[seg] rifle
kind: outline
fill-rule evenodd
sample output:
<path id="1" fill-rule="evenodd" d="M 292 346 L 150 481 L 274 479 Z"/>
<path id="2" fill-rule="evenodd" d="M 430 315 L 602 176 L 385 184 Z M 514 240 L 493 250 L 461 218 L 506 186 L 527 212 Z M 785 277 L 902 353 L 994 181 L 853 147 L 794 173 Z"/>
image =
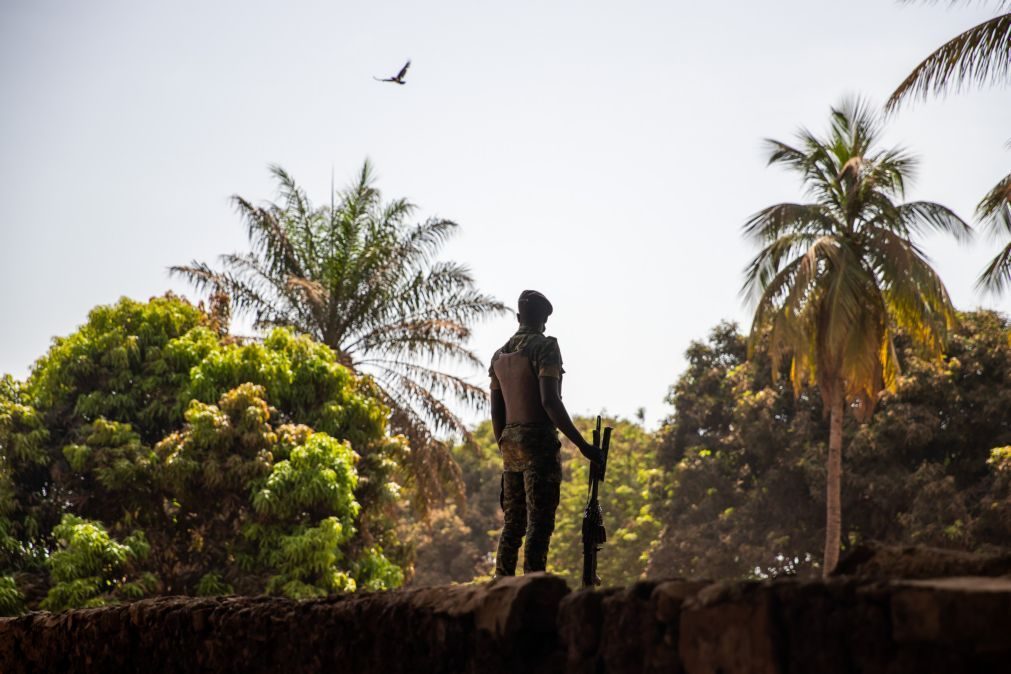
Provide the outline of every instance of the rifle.
<path id="1" fill-rule="evenodd" d="M 606 467 L 612 428 L 605 427 L 601 436 L 601 417 L 597 415 L 595 428 L 593 432 L 593 445 L 601 451 L 602 461 L 599 465 L 591 463 L 589 474 L 588 497 L 584 512 L 582 527 L 583 565 L 582 584 L 584 588 L 600 585 L 602 580 L 596 575 L 597 563 L 597 554 L 606 540 L 606 532 L 604 527 L 602 513 L 598 499 L 599 483 L 603 480 Z"/>

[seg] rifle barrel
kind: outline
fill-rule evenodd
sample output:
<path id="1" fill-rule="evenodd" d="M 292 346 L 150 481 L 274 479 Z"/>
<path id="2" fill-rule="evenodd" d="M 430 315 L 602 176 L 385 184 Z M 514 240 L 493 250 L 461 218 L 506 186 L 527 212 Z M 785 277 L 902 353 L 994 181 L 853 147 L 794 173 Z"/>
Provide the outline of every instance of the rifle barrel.
<path id="1" fill-rule="evenodd" d="M 603 431 L 603 439 L 601 448 L 603 461 L 600 467 L 598 479 L 603 480 L 606 468 L 611 436 L 613 430 L 612 427 L 605 427 Z"/>

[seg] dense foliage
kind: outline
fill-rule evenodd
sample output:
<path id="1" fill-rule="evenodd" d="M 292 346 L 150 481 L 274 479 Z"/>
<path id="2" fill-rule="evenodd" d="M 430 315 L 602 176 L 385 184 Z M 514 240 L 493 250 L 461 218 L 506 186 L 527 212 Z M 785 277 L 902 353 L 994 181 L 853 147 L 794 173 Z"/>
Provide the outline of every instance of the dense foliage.
<path id="1" fill-rule="evenodd" d="M 604 424 L 614 427 L 605 480 L 600 490 L 607 540 L 598 558 L 598 575 L 610 585 L 628 585 L 642 575 L 648 560 L 647 552 L 662 528 L 654 513 L 653 494 L 663 489 L 663 477 L 656 460 L 657 440 L 637 423 L 622 419 L 604 418 Z M 574 588 L 581 583 L 583 561 L 581 537 L 581 526 L 588 493 L 589 462 L 566 440 L 564 444 L 566 468 L 551 555 L 549 571 L 565 576 Z M 576 425 L 585 436 L 589 437 L 594 421 L 588 418 L 577 418 Z"/>
<path id="2" fill-rule="evenodd" d="M 404 549 L 393 532 L 400 495 L 395 472 L 408 454 L 404 439 L 387 434 L 387 412 L 372 381 L 355 376 L 326 346 L 279 328 L 261 342 L 239 343 L 217 333 L 215 321 L 185 301 L 169 296 L 142 303 L 126 300 L 91 311 L 87 323 L 67 338 L 58 338 L 24 383 L 4 378 L 0 398 L 0 572 L 17 580 L 18 591 L 32 606 L 45 594 L 45 608 L 97 605 L 114 599 L 160 593 L 280 592 L 296 598 L 361 587 L 392 587 L 403 581 Z M 22 599 L 0 583 L 0 600 L 5 611 L 17 610 Z"/>
<path id="3" fill-rule="evenodd" d="M 464 508 L 452 505 L 437 511 L 431 523 L 419 526 L 415 584 L 432 584 L 467 581 L 490 576 L 494 568 L 494 554 L 502 524 L 502 516 L 499 502 L 501 465 L 490 422 L 484 422 L 474 432 L 476 446 L 458 445 L 453 450 L 462 469 L 467 492 L 467 502 Z M 638 578 L 646 568 L 648 550 L 662 527 L 653 514 L 652 493 L 662 489 L 662 475 L 657 465 L 655 438 L 635 422 L 611 418 L 604 422 L 615 427 L 606 481 L 602 490 L 608 541 L 599 559 L 598 573 L 609 584 L 627 584 Z M 547 570 L 565 577 L 572 586 L 579 586 L 582 570 L 581 524 L 587 497 L 588 462 L 568 440 L 562 440 L 563 484 Z M 593 420 L 577 417 L 576 426 L 588 436 Z"/>
<path id="4" fill-rule="evenodd" d="M 745 340 L 731 324 L 717 326 L 705 343 L 694 343 L 688 352 L 689 367 L 669 394 L 674 413 L 664 429 L 659 456 L 668 477 L 668 496 L 658 510 L 666 528 L 650 558 L 650 574 L 723 577 L 817 572 L 824 525 L 821 514 L 825 485 L 826 422 L 819 393 L 808 387 L 797 398 L 784 378 L 774 380 L 767 356 L 747 361 Z M 867 540 L 925 544 L 969 550 L 1011 544 L 1011 492 L 1009 486 L 1011 427 L 1011 347 L 1007 320 L 991 311 L 963 313 L 943 359 L 923 358 L 902 332 L 895 337 L 901 372 L 894 391 L 883 394 L 878 411 L 865 426 L 850 417 L 844 428 L 844 463 L 842 490 L 844 547 Z"/>
<path id="5" fill-rule="evenodd" d="M 57 340 L 26 382 L 0 379 L 0 606 L 7 615 L 32 607 L 91 606 L 161 593 L 207 594 L 276 592 L 299 598 L 355 588 L 393 588 L 410 576 L 410 552 L 416 554 L 416 585 L 466 581 L 489 576 L 501 520 L 499 497 L 501 463 L 488 421 L 473 431 L 474 443 L 448 447 L 462 471 L 467 501 L 447 501 L 422 523 L 405 518 L 398 469 L 407 451 L 403 438 L 391 437 L 371 383 L 340 366 L 330 348 L 280 329 L 261 342 L 239 343 L 219 334 L 209 317 L 184 301 L 168 297 L 97 308 L 78 332 Z M 818 389 L 805 386 L 797 397 L 785 369 L 777 379 L 762 347 L 748 361 L 746 337 L 726 323 L 687 350 L 688 368 L 671 390 L 672 417 L 654 434 L 632 421 L 610 419 L 616 430 L 602 501 L 610 540 L 600 555 L 599 572 L 607 584 L 628 584 L 644 574 L 729 577 L 819 573 L 827 421 Z M 962 313 L 942 359 L 925 358 L 901 330 L 894 337 L 901 374 L 866 425 L 849 416 L 844 427 L 843 546 L 869 540 L 937 545 L 969 550 L 1008 545 L 1011 537 L 1011 348 L 1007 320 L 991 311 Z M 586 461 L 567 442 L 563 444 L 564 480 L 548 568 L 576 585 L 581 567 L 580 522 L 586 495 Z M 585 433 L 591 420 L 576 419 Z"/>
<path id="6" fill-rule="evenodd" d="M 661 429 L 651 434 L 635 423 L 617 419 L 612 458 L 601 497 L 609 539 L 599 557 L 600 573 L 606 584 L 626 584 L 642 576 L 764 577 L 785 574 L 820 575 L 824 528 L 825 460 L 828 423 L 819 391 L 805 386 L 797 397 L 788 376 L 788 366 L 774 379 L 770 359 L 760 347 L 752 360 L 747 359 L 747 340 L 732 323 L 716 326 L 707 340 L 693 343 L 687 352 L 688 368 L 669 391 L 673 413 Z M 866 540 L 972 550 L 1011 546 L 1011 325 L 992 311 L 961 313 L 943 359 L 925 358 L 901 330 L 895 335 L 899 374 L 894 391 L 883 394 L 876 413 L 865 426 L 849 415 L 843 434 L 843 549 Z M 459 444 L 453 451 L 463 469 L 468 498 L 466 507 L 448 506 L 415 532 L 419 545 L 415 583 L 434 584 L 488 577 L 494 567 L 493 556 L 502 519 L 498 500 L 501 465 L 488 422 L 475 429 L 476 450 Z M 548 567 L 577 586 L 581 567 L 580 524 L 586 497 L 586 462 L 567 442 L 563 445 L 564 479 Z M 590 419 L 577 419 L 577 426 L 588 432 Z"/>
<path id="7" fill-rule="evenodd" d="M 434 218 L 410 225 L 416 207 L 403 198 L 384 203 L 367 161 L 351 187 L 333 194 L 327 205 L 315 206 L 288 173 L 277 167 L 271 168 L 279 187 L 279 202 L 258 206 L 239 196 L 232 198 L 246 224 L 253 251 L 222 256 L 220 271 L 198 261 L 171 269 L 191 281 L 198 289 L 227 294 L 236 310 L 251 314 L 258 329 L 287 325 L 333 348 L 341 364 L 374 378 L 379 396 L 392 413 L 391 427 L 409 437 L 413 450 L 409 463 L 421 509 L 442 494 L 442 484 L 459 476 L 444 443 L 436 441 L 431 431 L 467 431 L 447 402 L 447 396 L 477 409 L 485 403 L 485 391 L 439 366 L 454 361 L 481 368 L 481 362 L 466 346 L 472 323 L 505 310 L 502 304 L 476 290 L 470 271 L 461 264 L 435 260 L 440 249 L 457 227 L 449 220 Z"/>
<path id="8" fill-rule="evenodd" d="M 473 443 L 458 443 L 450 449 L 461 470 L 466 499 L 462 502 L 447 502 L 431 511 L 428 519 L 417 524 L 410 537 L 416 544 L 415 574 L 412 582 L 417 585 L 430 585 L 469 581 L 475 578 L 490 578 L 494 571 L 494 555 L 503 520 L 500 504 L 502 462 L 494 438 L 491 421 L 484 421 L 472 433 Z"/>

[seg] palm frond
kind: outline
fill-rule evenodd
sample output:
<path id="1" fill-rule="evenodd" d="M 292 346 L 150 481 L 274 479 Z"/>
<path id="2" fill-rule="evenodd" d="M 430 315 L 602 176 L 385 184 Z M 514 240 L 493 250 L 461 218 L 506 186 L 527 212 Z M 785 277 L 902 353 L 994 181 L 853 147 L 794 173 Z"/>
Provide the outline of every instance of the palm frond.
<path id="1" fill-rule="evenodd" d="M 443 502 L 449 496 L 454 496 L 459 503 L 464 497 L 465 491 L 462 473 L 447 444 L 434 438 L 429 430 L 426 418 L 414 410 L 399 388 L 379 389 L 383 401 L 391 410 L 390 425 L 402 429 L 411 449 L 405 467 L 408 481 L 411 486 L 412 503 L 416 511 L 423 515 L 428 513 L 432 504 Z"/>
<path id="2" fill-rule="evenodd" d="M 1011 13 L 995 17 L 969 29 L 947 42 L 932 53 L 915 68 L 890 96 L 885 106 L 887 110 L 893 110 L 908 98 L 927 98 L 931 93 L 941 95 L 950 88 L 961 89 L 971 84 L 984 85 L 1005 81 L 1011 68 Z"/>
<path id="3" fill-rule="evenodd" d="M 976 282 L 977 289 L 999 295 L 1011 288 L 1011 242 L 1009 242 L 989 263 Z M 1007 217 L 1011 217 L 1010 212 Z"/>
<path id="4" fill-rule="evenodd" d="M 808 250 L 819 237 L 806 231 L 793 234 L 785 234 L 770 243 L 756 255 L 745 270 L 745 281 L 740 291 L 741 295 L 753 303 L 758 301 L 764 294 L 774 298 L 778 297 L 778 289 L 784 282 L 782 271 L 789 261 L 799 258 L 799 262 L 803 261 L 802 253 Z"/>
<path id="5" fill-rule="evenodd" d="M 1011 221 L 1008 217 L 1008 211 L 1011 206 L 1011 173 L 999 181 L 983 198 L 976 207 L 975 216 L 978 222 L 983 223 L 989 235 L 995 238 L 1011 234 Z"/>
<path id="6" fill-rule="evenodd" d="M 253 250 L 266 264 L 272 274 L 293 274 L 299 276 L 306 276 L 306 272 L 303 268 L 299 253 L 279 220 L 283 212 L 274 207 L 268 208 L 257 207 L 238 195 L 234 195 L 231 202 L 246 222 L 248 237 Z"/>
<path id="7" fill-rule="evenodd" d="M 778 140 L 768 138 L 763 141 L 768 151 L 767 165 L 781 164 L 788 168 L 804 173 L 806 172 L 809 160 L 808 155 L 804 152 Z"/>
<path id="8" fill-rule="evenodd" d="M 822 204 L 781 203 L 758 211 L 747 220 L 742 230 L 745 236 L 761 241 L 773 241 L 784 233 L 808 232 L 812 233 L 832 231 L 838 224 L 834 219 L 831 209 Z"/>
<path id="9" fill-rule="evenodd" d="M 477 411 L 483 407 L 487 401 L 488 395 L 484 389 L 468 382 L 463 378 L 406 360 L 373 359 L 362 362 L 366 366 L 371 365 L 386 373 L 409 378 L 425 390 L 437 398 L 451 397 L 464 402 L 473 410 Z M 459 426 L 454 423 L 454 430 L 462 430 Z"/>
<path id="10" fill-rule="evenodd" d="M 907 239 L 885 228 L 877 228 L 869 232 L 868 258 L 876 271 L 891 321 L 911 334 L 917 344 L 930 355 L 936 356 L 941 353 L 949 332 L 956 322 L 956 314 L 945 286 L 920 249 Z"/>
<path id="11" fill-rule="evenodd" d="M 923 201 L 905 202 L 898 207 L 898 217 L 909 231 L 923 234 L 933 231 L 949 235 L 959 242 L 968 242 L 973 236 L 973 228 L 953 211 L 945 206 L 932 202 Z"/>
<path id="12" fill-rule="evenodd" d="M 424 425 L 437 433 L 446 432 L 467 433 L 466 427 L 453 410 L 442 400 L 411 377 L 392 368 L 381 368 L 376 377 L 385 391 L 396 390 L 399 399 L 403 401 L 398 411 L 407 414 L 413 418 L 424 420 Z M 422 435 L 412 424 L 402 430 L 407 435 Z M 430 437 L 432 432 L 425 431 Z"/>
<path id="13" fill-rule="evenodd" d="M 414 358 L 439 365 L 450 363 L 464 364 L 471 367 L 480 368 L 483 363 L 473 352 L 461 345 L 460 341 L 452 335 L 450 330 L 440 330 L 440 334 L 417 335 L 413 333 L 412 327 L 408 325 L 398 330 L 392 328 L 389 332 L 373 335 L 371 340 L 359 346 L 349 347 L 347 351 L 352 357 L 353 362 L 367 362 L 366 358 L 356 357 L 359 352 L 369 353 L 386 358 Z"/>
<path id="14" fill-rule="evenodd" d="M 871 191 L 880 191 L 886 195 L 902 198 L 910 181 L 916 176 L 919 160 L 903 148 L 897 148 L 871 156 L 865 163 L 867 169 L 862 176 L 860 184 L 866 198 Z"/>
<path id="15" fill-rule="evenodd" d="M 225 270 L 221 276 L 227 279 L 227 284 L 221 289 L 233 298 L 233 304 L 237 309 L 254 315 L 254 326 L 258 328 L 288 326 L 295 327 L 300 332 L 319 337 L 311 305 L 300 301 L 298 289 L 289 282 L 292 277 L 273 273 L 265 267 L 262 260 L 253 253 L 242 254 L 226 254 L 219 257 Z"/>
<path id="16" fill-rule="evenodd" d="M 999 295 L 1011 287 L 1011 173 L 998 182 L 984 197 L 976 207 L 976 219 L 984 225 L 990 240 L 997 241 L 1007 239 L 1008 243 L 988 264 L 976 281 L 977 290 Z"/>

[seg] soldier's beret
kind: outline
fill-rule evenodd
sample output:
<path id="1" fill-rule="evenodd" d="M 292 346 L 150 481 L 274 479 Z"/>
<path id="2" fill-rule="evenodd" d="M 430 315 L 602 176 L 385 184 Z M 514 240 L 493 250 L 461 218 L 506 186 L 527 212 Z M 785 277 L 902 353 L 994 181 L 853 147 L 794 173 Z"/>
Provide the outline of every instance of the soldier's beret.
<path id="1" fill-rule="evenodd" d="M 521 309 L 525 307 L 540 307 L 544 309 L 548 317 L 553 312 L 553 308 L 549 300 L 540 292 L 533 290 L 524 290 L 519 297 L 518 304 Z"/>

